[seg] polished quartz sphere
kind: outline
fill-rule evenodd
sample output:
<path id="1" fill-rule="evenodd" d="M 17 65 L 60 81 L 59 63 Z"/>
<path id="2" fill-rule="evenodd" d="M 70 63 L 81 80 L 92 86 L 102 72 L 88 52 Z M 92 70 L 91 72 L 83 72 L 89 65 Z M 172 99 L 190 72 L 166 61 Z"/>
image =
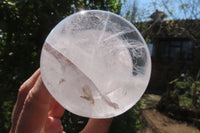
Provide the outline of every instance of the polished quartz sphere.
<path id="1" fill-rule="evenodd" d="M 119 16 L 110 12 L 95 10 L 87 10 L 79 12 L 67 17 L 54 27 L 46 39 L 42 50 L 40 63 L 42 79 L 49 92 L 62 106 L 72 113 L 82 116 L 92 118 L 110 118 L 121 114 L 133 107 L 143 94 L 149 82 L 151 70 L 151 60 L 147 45 L 139 32 L 130 22 Z"/>

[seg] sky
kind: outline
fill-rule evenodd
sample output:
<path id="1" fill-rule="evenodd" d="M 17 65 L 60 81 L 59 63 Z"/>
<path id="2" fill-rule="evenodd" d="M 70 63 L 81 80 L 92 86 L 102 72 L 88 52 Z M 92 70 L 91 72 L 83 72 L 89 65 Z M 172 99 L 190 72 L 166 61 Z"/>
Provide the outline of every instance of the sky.
<path id="1" fill-rule="evenodd" d="M 124 16 L 128 10 L 132 10 L 133 4 L 134 1 L 136 2 L 136 7 L 137 5 L 138 11 L 137 20 L 141 21 L 150 20 L 149 16 L 157 9 L 160 11 L 162 11 L 169 16 L 165 19 L 195 19 L 200 18 L 200 0 L 131 0 L 126 0 L 126 3 L 123 2 L 125 0 L 122 0 L 123 3 L 123 4 L 121 12 L 122 16 Z M 184 9 L 182 9 L 181 10 L 180 5 L 184 5 Z M 173 13 L 171 14 L 171 16 L 169 12 Z M 155 4 L 152 3 L 157 3 Z"/>

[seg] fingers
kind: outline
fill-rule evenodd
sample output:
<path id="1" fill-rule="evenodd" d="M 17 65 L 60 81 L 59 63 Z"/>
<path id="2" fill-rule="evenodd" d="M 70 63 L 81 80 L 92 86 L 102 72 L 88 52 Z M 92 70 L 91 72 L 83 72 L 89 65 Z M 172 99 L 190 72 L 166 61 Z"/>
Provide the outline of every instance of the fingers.
<path id="1" fill-rule="evenodd" d="M 60 119 L 55 118 L 51 117 L 48 117 L 47 122 L 46 120 L 45 133 L 61 133 L 63 131 L 63 127 Z"/>
<path id="2" fill-rule="evenodd" d="M 58 118 L 58 119 L 62 117 L 64 113 L 65 109 L 57 102 L 55 102 L 55 103 L 49 112 L 49 116 L 53 117 L 54 118 Z"/>
<path id="3" fill-rule="evenodd" d="M 29 91 L 28 95 L 25 100 L 24 105 L 20 114 L 17 127 L 16 128 L 16 132 L 19 133 L 30 133 L 35 132 L 39 133 L 43 132 L 47 118 L 48 118 L 48 114 L 50 107 L 50 101 L 52 101 L 52 97 L 51 96 L 45 87 L 42 81 L 41 76 L 39 76 L 33 88 Z"/>
<path id="4" fill-rule="evenodd" d="M 28 80 L 24 82 L 24 84 L 20 87 L 17 99 L 17 101 L 14 107 L 12 115 L 12 124 L 10 133 L 14 133 L 15 131 L 16 126 L 19 115 L 21 111 L 26 97 L 31 88 L 33 87 L 37 79 L 40 74 L 40 69 L 38 69 Z"/>
<path id="5" fill-rule="evenodd" d="M 59 103 L 55 101 L 53 106 L 51 106 L 51 108 L 48 114 L 48 117 L 45 128 L 45 133 L 64 133 L 63 131 L 63 127 L 60 119 L 63 115 L 65 110 Z"/>
<path id="6" fill-rule="evenodd" d="M 112 118 L 108 118 L 110 119 L 89 119 L 89 120 L 86 126 L 85 127 L 80 133 L 95 133 L 93 132 L 98 133 L 108 133 L 109 128 L 112 122 Z"/>

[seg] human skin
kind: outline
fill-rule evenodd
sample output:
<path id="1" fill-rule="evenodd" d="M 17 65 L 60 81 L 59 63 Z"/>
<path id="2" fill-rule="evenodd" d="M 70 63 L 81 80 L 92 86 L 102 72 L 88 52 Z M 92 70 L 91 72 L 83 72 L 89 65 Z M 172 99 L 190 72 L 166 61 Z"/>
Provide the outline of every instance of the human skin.
<path id="1" fill-rule="evenodd" d="M 16 103 L 13 110 L 12 117 L 12 125 L 10 131 L 10 133 L 64 133 L 63 128 L 61 121 L 61 117 L 63 116 L 65 110 L 60 104 L 56 102 L 52 96 L 50 95 L 45 86 L 43 83 L 40 72 L 39 68 L 30 78 L 23 83 L 19 90 L 19 91 Z M 107 133 L 109 129 L 112 119 L 90 119 L 85 127 L 80 133 Z"/>

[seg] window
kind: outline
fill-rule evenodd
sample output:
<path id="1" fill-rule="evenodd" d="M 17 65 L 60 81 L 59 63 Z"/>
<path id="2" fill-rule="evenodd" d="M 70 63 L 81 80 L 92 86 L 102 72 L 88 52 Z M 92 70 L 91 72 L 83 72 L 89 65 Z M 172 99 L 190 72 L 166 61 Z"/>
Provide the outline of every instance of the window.
<path id="1" fill-rule="evenodd" d="M 181 41 L 160 41 L 160 44 L 159 42 L 157 51 L 158 53 L 156 54 L 157 56 L 158 57 L 162 59 L 180 60 L 188 60 L 192 59 L 192 48 L 194 44 L 193 42 L 189 41 L 183 41 L 179 40 Z"/>
<path id="2" fill-rule="evenodd" d="M 149 43 L 148 45 L 147 43 L 149 51 L 151 56 L 152 56 L 153 50 L 153 44 Z"/>

